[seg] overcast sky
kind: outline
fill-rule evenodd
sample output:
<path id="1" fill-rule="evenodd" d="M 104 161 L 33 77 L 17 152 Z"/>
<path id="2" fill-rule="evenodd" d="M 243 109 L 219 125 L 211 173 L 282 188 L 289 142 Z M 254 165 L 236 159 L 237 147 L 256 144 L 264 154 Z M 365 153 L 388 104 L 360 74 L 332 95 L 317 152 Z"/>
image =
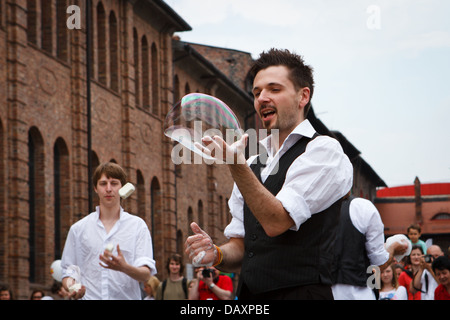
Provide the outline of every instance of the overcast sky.
<path id="1" fill-rule="evenodd" d="M 190 42 L 250 52 L 255 59 L 259 53 L 272 47 L 289 49 L 303 56 L 306 63 L 313 66 L 316 86 L 312 102 L 316 115 L 329 129 L 340 131 L 361 152 L 363 157 L 390 187 L 412 184 L 417 175 L 422 183 L 450 182 L 450 1 L 445 0 L 262 0 L 165 0 L 192 27 L 193 31 L 178 33 L 182 40 Z"/>

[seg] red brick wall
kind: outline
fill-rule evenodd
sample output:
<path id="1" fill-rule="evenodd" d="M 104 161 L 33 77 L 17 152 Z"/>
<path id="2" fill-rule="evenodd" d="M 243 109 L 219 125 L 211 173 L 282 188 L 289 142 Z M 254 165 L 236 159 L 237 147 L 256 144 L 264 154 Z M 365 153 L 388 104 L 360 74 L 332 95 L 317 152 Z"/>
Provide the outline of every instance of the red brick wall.
<path id="1" fill-rule="evenodd" d="M 0 0 L 0 137 L 0 284 L 9 284 L 18 298 L 27 299 L 33 288 L 44 288 L 47 292 L 53 281 L 48 269 L 54 258 L 55 215 L 54 156 L 55 145 L 64 151 L 61 160 L 61 239 L 65 239 L 69 226 L 89 213 L 88 198 L 87 147 L 86 36 L 84 17 L 84 0 L 70 2 L 80 6 L 82 14 L 82 30 L 61 30 L 62 21 L 56 22 L 58 8 L 54 0 L 36 1 L 35 16 L 28 10 L 26 0 Z M 192 92 L 206 90 L 206 80 L 174 68 L 172 61 L 172 29 L 163 28 L 167 25 L 149 3 L 146 10 L 134 9 L 132 2 L 113 0 L 93 1 L 93 76 L 91 84 L 92 120 L 92 150 L 100 162 L 114 160 L 126 169 L 129 181 L 137 185 L 139 175 L 139 190 L 122 203 L 126 210 L 144 217 L 152 233 L 159 276 L 162 280 L 166 276 L 165 261 L 170 254 L 178 251 L 182 253 L 184 240 L 188 233 L 187 211 L 190 206 L 194 212 L 194 218 L 198 220 L 198 202 L 202 201 L 205 227 L 220 243 L 225 220 L 220 212 L 226 213 L 226 201 L 231 193 L 232 181 L 225 166 L 183 165 L 179 176 L 175 178 L 175 165 L 169 160 L 173 143 L 163 135 L 162 129 L 165 115 L 173 104 L 173 76 L 177 72 L 184 87 L 188 82 Z M 30 266 L 28 139 L 29 132 L 37 143 L 35 186 L 35 212 L 36 250 L 31 254 L 35 256 L 35 282 L 29 282 Z M 143 90 L 142 53 L 141 47 L 143 36 L 148 40 L 148 90 Z M 104 12 L 103 35 L 99 39 L 97 12 Z M 138 35 L 138 53 L 134 52 L 133 33 Z M 135 78 L 139 77 L 139 97 L 137 105 Z M 32 30 L 26 27 L 33 17 L 37 19 Z M 139 73 L 135 68 L 135 54 L 139 57 Z M 144 91 L 150 106 L 142 105 Z M 115 18 L 118 30 L 111 27 Z M 42 30 L 42 16 L 46 27 Z M 103 44 L 104 50 L 98 47 Z"/>

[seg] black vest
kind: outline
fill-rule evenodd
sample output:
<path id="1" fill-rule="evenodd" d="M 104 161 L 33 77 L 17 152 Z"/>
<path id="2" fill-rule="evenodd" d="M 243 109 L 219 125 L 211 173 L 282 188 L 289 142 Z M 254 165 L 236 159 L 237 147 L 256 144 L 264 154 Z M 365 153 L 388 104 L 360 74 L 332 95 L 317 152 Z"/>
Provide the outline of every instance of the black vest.
<path id="1" fill-rule="evenodd" d="M 305 222 L 301 225 L 298 231 L 289 230 L 276 237 L 268 237 L 260 224 L 249 209 L 246 203 L 244 203 L 245 251 L 241 271 L 238 293 L 243 282 L 253 294 L 262 293 L 284 288 L 312 284 L 332 284 L 331 270 L 333 258 L 334 243 L 341 205 L 341 200 L 338 201 L 322 212 L 314 214 Z M 265 181 L 264 186 L 274 195 L 278 194 L 284 184 L 286 173 L 292 162 L 304 152 L 308 143 L 318 135 L 316 134 L 312 139 L 303 137 L 281 157 L 277 174 L 271 175 Z M 261 182 L 260 172 L 262 165 L 259 158 L 250 167 Z"/>
<path id="2" fill-rule="evenodd" d="M 337 234 L 335 252 L 335 258 L 333 262 L 333 284 L 345 284 L 364 287 L 367 287 L 367 280 L 370 274 L 365 273 L 370 264 L 365 247 L 366 237 L 355 228 L 351 220 L 349 210 L 351 201 L 356 197 L 350 196 L 349 198 L 344 200 L 342 204 L 339 226 Z"/>

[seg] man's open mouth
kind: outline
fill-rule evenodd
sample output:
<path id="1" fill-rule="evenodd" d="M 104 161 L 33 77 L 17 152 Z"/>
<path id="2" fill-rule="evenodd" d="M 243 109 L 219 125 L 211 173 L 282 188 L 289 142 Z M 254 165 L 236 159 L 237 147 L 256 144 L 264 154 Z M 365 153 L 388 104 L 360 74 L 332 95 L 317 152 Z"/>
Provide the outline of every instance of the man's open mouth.
<path id="1" fill-rule="evenodd" d="M 266 109 L 261 112 L 262 118 L 264 120 L 268 119 L 269 118 L 276 113 L 276 111 L 271 109 Z"/>

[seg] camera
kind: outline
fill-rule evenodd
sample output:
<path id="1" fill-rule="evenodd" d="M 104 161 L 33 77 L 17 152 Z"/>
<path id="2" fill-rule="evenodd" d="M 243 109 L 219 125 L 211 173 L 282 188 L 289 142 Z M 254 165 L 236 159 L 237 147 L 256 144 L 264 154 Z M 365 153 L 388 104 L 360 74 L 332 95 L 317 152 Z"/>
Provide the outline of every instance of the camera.
<path id="1" fill-rule="evenodd" d="M 211 276 L 213 272 L 213 270 L 208 268 L 206 268 L 202 270 L 202 275 L 204 278 L 208 278 L 211 277 Z"/>
<path id="2" fill-rule="evenodd" d="M 426 263 L 431 263 L 434 259 L 432 255 L 426 255 L 425 254 L 424 259 Z"/>

